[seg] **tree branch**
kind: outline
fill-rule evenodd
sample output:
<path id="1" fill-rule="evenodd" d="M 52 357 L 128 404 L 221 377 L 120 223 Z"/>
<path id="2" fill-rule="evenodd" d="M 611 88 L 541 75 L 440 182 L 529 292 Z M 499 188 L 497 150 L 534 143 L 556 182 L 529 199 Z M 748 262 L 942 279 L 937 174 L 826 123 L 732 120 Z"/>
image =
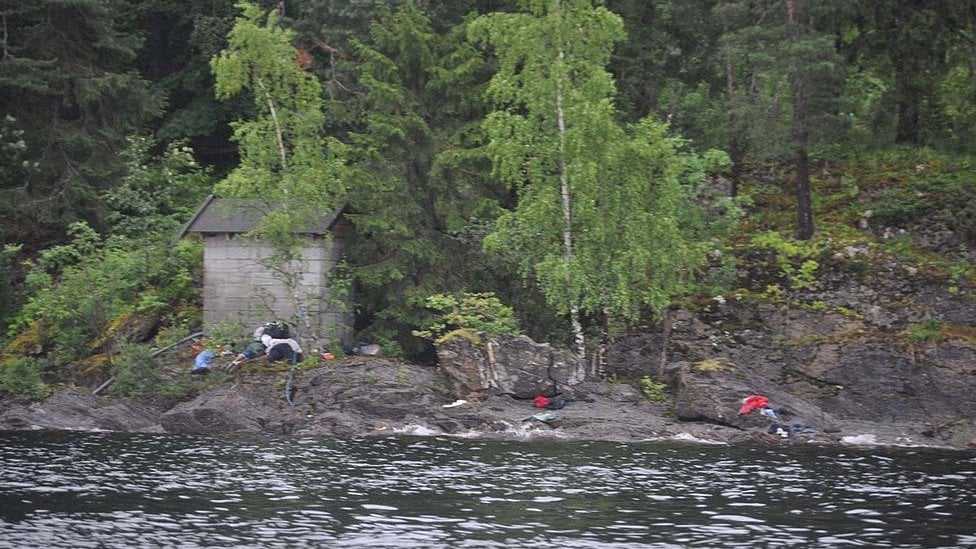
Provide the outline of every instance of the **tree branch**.
<path id="1" fill-rule="evenodd" d="M 276 137 L 278 146 L 282 171 L 287 170 L 287 160 L 286 149 L 283 137 L 283 133 L 281 127 L 277 114 L 276 107 L 272 97 L 264 84 L 262 78 L 257 78 L 256 82 L 261 89 L 265 96 L 273 123 L 275 128 Z"/>

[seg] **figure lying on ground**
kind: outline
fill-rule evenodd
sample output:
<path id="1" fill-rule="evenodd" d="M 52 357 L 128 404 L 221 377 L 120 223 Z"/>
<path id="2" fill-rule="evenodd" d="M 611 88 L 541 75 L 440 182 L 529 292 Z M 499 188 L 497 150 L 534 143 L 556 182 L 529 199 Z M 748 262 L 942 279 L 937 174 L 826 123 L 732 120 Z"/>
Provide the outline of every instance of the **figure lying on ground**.
<path id="1" fill-rule="evenodd" d="M 303 358 L 303 352 L 299 344 L 293 338 L 287 338 L 277 339 L 265 334 L 261 339 L 262 344 L 265 346 L 267 359 L 269 363 L 282 359 L 285 359 L 293 363 L 300 362 Z"/>

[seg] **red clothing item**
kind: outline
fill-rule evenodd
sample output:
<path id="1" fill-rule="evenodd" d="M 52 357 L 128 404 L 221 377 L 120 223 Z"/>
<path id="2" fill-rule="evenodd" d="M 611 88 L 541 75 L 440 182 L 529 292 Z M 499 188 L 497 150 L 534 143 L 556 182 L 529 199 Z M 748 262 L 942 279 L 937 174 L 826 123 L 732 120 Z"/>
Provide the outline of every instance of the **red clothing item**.
<path id="1" fill-rule="evenodd" d="M 739 410 L 740 415 L 748 414 L 750 412 L 756 409 L 768 408 L 768 398 L 760 395 L 750 395 L 743 400 L 743 403 Z"/>

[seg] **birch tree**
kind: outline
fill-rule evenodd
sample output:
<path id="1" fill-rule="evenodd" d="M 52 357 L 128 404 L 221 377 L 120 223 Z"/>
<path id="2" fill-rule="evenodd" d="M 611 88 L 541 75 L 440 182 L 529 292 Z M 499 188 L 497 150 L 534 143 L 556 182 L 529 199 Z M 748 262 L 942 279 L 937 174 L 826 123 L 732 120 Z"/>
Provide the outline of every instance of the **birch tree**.
<path id="1" fill-rule="evenodd" d="M 489 85 L 488 96 L 495 109 L 484 121 L 490 140 L 488 146 L 496 174 L 518 191 L 518 206 L 501 214 L 495 230 L 484 242 L 489 251 L 505 249 L 521 258 L 521 274 L 539 283 L 550 305 L 569 318 L 576 351 L 582 361 L 586 356 L 585 318 L 630 319 L 638 317 L 645 306 L 660 311 L 681 279 L 701 260 L 701 250 L 682 232 L 680 208 L 688 206 L 681 182 L 689 164 L 679 153 L 677 140 L 667 137 L 665 125 L 647 119 L 629 129 L 616 123 L 613 80 L 606 69 L 614 43 L 624 37 L 621 18 L 587 0 L 535 0 L 524 3 L 524 12 L 488 14 L 472 25 L 472 37 L 494 47 L 499 68 Z"/>
<path id="2" fill-rule="evenodd" d="M 321 85 L 315 75 L 303 70 L 296 61 L 297 51 L 292 44 L 294 33 L 280 25 L 276 11 L 266 12 L 255 4 L 246 1 L 238 4 L 241 13 L 228 37 L 228 47 L 212 59 L 216 96 L 223 99 L 248 92 L 254 99 L 254 117 L 232 123 L 240 157 L 239 165 L 216 187 L 218 192 L 225 195 L 266 199 L 284 205 L 281 210 L 288 219 L 279 219 L 279 230 L 269 223 L 264 227 L 268 232 L 286 233 L 289 224 L 300 224 L 339 205 L 346 194 L 342 176 L 343 147 L 341 143 L 324 135 L 324 108 Z"/>
<path id="3" fill-rule="evenodd" d="M 264 265 L 279 276 L 293 300 L 296 311 L 310 311 L 310 301 L 319 297 L 301 295 L 300 286 L 306 271 L 302 252 L 304 230 L 343 203 L 346 195 L 344 183 L 344 148 L 340 142 L 324 135 L 324 107 L 321 84 L 314 75 L 303 70 L 297 60 L 297 51 L 293 45 L 294 33 L 280 25 L 277 11 L 266 11 L 251 2 L 238 3 L 241 13 L 228 36 L 228 46 L 211 60 L 217 98 L 226 98 L 247 92 L 253 97 L 254 117 L 233 122 L 233 138 L 238 144 L 240 162 L 216 188 L 217 193 L 226 196 L 260 199 L 265 205 L 263 217 L 254 232 L 271 245 L 272 253 L 263 260 Z M 299 326 L 307 319 L 297 318 L 294 323 Z"/>

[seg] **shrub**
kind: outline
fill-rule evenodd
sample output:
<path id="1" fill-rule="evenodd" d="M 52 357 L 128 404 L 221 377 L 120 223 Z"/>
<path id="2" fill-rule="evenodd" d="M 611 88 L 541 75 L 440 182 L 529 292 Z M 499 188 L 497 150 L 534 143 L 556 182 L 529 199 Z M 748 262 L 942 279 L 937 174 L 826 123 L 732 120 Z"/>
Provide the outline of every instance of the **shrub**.
<path id="1" fill-rule="evenodd" d="M 114 395 L 136 398 L 166 397 L 170 398 L 183 399 L 192 394 L 196 389 L 190 376 L 167 370 L 159 360 L 153 357 L 150 348 L 144 345 L 125 345 L 113 361 L 111 371 L 114 381 L 109 390 Z M 220 375 L 210 375 L 205 381 L 212 384 Z"/>
<path id="2" fill-rule="evenodd" d="M 16 395 L 22 395 L 37 400 L 42 400 L 48 396 L 50 389 L 42 380 L 42 363 L 33 357 L 17 357 L 6 360 L 0 369 L 0 390 Z"/>
<path id="3" fill-rule="evenodd" d="M 656 402 L 662 402 L 666 400 L 666 384 L 654 381 L 650 376 L 644 376 L 640 378 L 640 387 L 643 394 L 650 400 Z"/>
<path id="4" fill-rule="evenodd" d="M 152 140 L 141 135 L 128 138 L 128 145 L 122 156 L 126 160 L 127 172 L 120 183 L 102 193 L 102 199 L 110 209 L 107 216 L 115 235 L 136 239 L 152 234 L 172 235 L 192 213 L 211 188 L 209 170 L 196 162 L 191 148 L 184 143 L 170 143 L 160 155 L 154 155 L 151 151 L 159 145 Z"/>
<path id="5" fill-rule="evenodd" d="M 502 303 L 491 293 L 463 293 L 456 295 L 437 294 L 427 297 L 425 307 L 435 313 L 434 320 L 426 330 L 414 331 L 414 335 L 425 339 L 438 340 L 450 332 L 465 330 L 484 333 L 489 336 L 505 336 L 518 335 L 520 331 L 512 309 Z"/>
<path id="6" fill-rule="evenodd" d="M 16 293 L 14 285 L 8 283 L 13 277 L 12 275 L 17 258 L 23 246 L 19 245 L 5 244 L 0 251 L 0 280 L 6 282 L 0 286 L 0 322 L 5 322 L 13 313 L 17 307 L 18 297 Z"/>
<path id="7" fill-rule="evenodd" d="M 185 323 L 185 319 L 174 317 L 173 311 L 186 310 L 180 304 L 198 301 L 198 291 L 194 285 L 194 271 L 197 267 L 202 249 L 199 243 L 183 242 L 174 247 L 166 240 L 133 241 L 121 239 L 103 240 L 85 223 L 76 223 L 71 226 L 72 241 L 68 244 L 54 247 L 41 253 L 37 260 L 26 263 L 28 271 L 26 278 L 27 300 L 10 327 L 10 336 L 34 330 L 50 365 L 63 365 L 87 356 L 91 346 L 109 327 L 111 322 L 133 312 L 170 323 Z"/>
<path id="8" fill-rule="evenodd" d="M 816 272 L 819 267 L 819 263 L 811 258 L 819 251 L 813 243 L 793 240 L 786 238 L 774 231 L 767 231 L 752 237 L 752 245 L 770 250 L 775 253 L 775 259 L 781 274 L 788 283 L 790 288 L 795 290 L 810 289 L 817 284 Z"/>
<path id="9" fill-rule="evenodd" d="M 916 343 L 936 341 L 940 339 L 941 335 L 942 323 L 939 319 L 933 318 L 928 318 L 919 323 L 911 325 L 906 329 L 906 334 L 910 342 Z"/>
<path id="10" fill-rule="evenodd" d="M 882 226 L 902 227 L 911 223 L 941 222 L 971 242 L 976 242 L 976 192 L 971 166 L 972 159 L 963 156 L 955 158 L 924 150 L 914 150 L 894 159 L 894 169 L 887 177 L 899 183 L 881 194 L 865 206 L 872 211 L 872 220 Z"/>

